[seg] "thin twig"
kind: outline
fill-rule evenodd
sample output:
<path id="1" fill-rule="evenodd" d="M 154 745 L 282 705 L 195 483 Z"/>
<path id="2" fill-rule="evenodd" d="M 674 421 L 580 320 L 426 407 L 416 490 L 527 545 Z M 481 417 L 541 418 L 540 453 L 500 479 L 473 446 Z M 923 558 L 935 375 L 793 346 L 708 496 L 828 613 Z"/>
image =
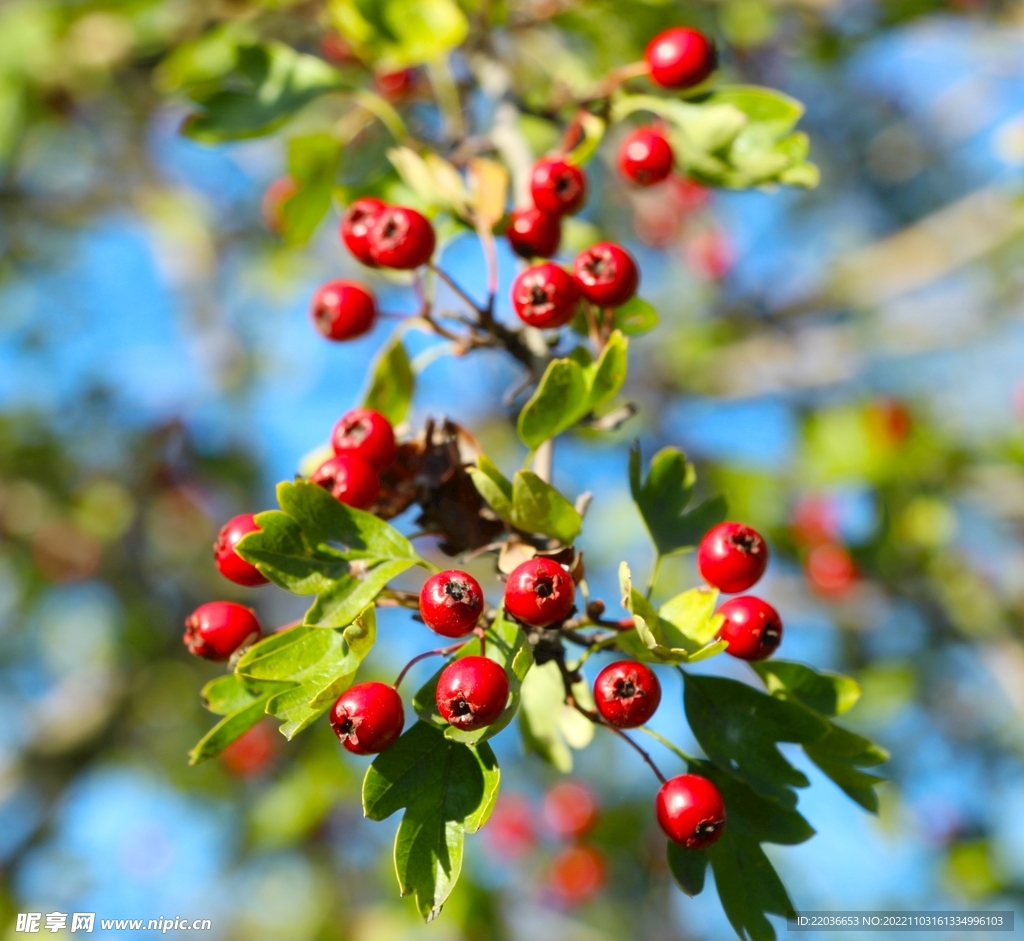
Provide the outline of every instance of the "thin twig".
<path id="1" fill-rule="evenodd" d="M 639 730 L 658 741 L 688 764 L 692 763 L 696 760 L 669 740 L 655 731 L 646 726 L 640 726 Z"/>
<path id="2" fill-rule="evenodd" d="M 429 268 L 448 285 L 449 288 L 455 293 L 473 310 L 479 315 L 483 316 L 484 310 L 458 283 L 439 266 L 431 262 Z"/>
<path id="3" fill-rule="evenodd" d="M 579 712 L 588 718 L 595 724 L 605 728 L 617 735 L 631 746 L 643 759 L 649 766 L 662 784 L 667 783 L 667 779 L 646 750 L 645 750 L 622 730 L 605 722 L 596 711 L 590 711 L 579 705 L 574 698 L 570 696 L 570 704 Z"/>
<path id="4" fill-rule="evenodd" d="M 395 689 L 398 689 L 402 681 L 408 672 L 417 662 L 433 656 L 442 656 L 447 655 L 456 651 L 463 647 L 469 641 L 465 640 L 447 647 L 434 649 L 420 654 L 414 657 L 407 663 L 398 676 L 393 684 Z"/>

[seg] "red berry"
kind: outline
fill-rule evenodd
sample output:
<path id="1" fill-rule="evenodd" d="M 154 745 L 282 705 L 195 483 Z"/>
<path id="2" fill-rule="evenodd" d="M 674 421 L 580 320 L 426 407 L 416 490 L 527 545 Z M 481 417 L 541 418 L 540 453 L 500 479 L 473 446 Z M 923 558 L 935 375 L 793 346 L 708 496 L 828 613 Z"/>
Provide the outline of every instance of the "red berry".
<path id="1" fill-rule="evenodd" d="M 599 850 L 591 846 L 572 846 L 564 848 L 557 854 L 552 862 L 550 877 L 550 883 L 560 903 L 564 905 L 577 905 L 586 902 L 602 888 L 606 879 L 606 868 L 604 856 Z"/>
<path id="2" fill-rule="evenodd" d="M 370 230 L 379 216 L 387 207 L 384 202 L 374 197 L 363 197 L 354 201 L 348 208 L 341 222 L 340 235 L 343 242 L 356 259 L 367 266 L 376 267 L 376 263 L 372 258 L 368 239 Z"/>
<path id="3" fill-rule="evenodd" d="M 725 805 L 717 787 L 707 778 L 694 774 L 683 774 L 670 779 L 660 789 L 656 798 L 656 814 L 659 825 L 669 838 L 689 849 L 702 849 L 714 843 L 723 833 L 726 821 Z"/>
<path id="4" fill-rule="evenodd" d="M 355 338 L 367 332 L 373 324 L 376 312 L 376 305 L 372 293 L 364 286 L 355 281 L 335 280 L 322 285 L 313 296 L 311 314 L 317 330 L 327 339 L 341 341 Z"/>
<path id="5" fill-rule="evenodd" d="M 468 573 L 457 570 L 446 570 L 433 575 L 423 584 L 419 600 L 419 610 L 427 626 L 437 633 L 447 637 L 460 637 L 472 631 L 483 611 L 484 602 L 482 590 L 478 582 Z"/>
<path id="6" fill-rule="evenodd" d="M 396 269 L 414 269 L 428 262 L 434 252 L 436 241 L 434 230 L 429 220 L 416 210 L 405 207 L 387 207 L 379 214 L 368 234 L 368 240 L 370 256 L 379 265 Z"/>
<path id="7" fill-rule="evenodd" d="M 550 830 L 558 837 L 564 839 L 575 839 L 585 834 L 596 822 L 598 811 L 596 799 L 589 787 L 572 780 L 565 780 L 553 786 L 545 795 L 542 810 L 544 821 Z"/>
<path id="8" fill-rule="evenodd" d="M 573 319 L 580 296 L 580 290 L 570 274 L 558 265 L 549 262 L 531 267 L 520 273 L 513 283 L 511 295 L 513 306 L 517 314 L 525 323 L 538 328 L 554 328 L 563 326 Z"/>
<path id="9" fill-rule="evenodd" d="M 470 731 L 490 725 L 501 715 L 507 703 L 509 692 L 509 684 L 506 672 L 500 665 L 484 656 L 469 656 L 452 661 L 442 672 L 436 690 L 436 703 L 441 716 L 451 725 L 463 731 Z"/>
<path id="10" fill-rule="evenodd" d="M 845 547 L 836 543 L 827 542 L 813 547 L 805 560 L 805 568 L 808 579 L 815 590 L 826 596 L 839 596 L 848 591 L 857 578 L 857 570 L 853 558 Z"/>
<path id="11" fill-rule="evenodd" d="M 534 808 L 524 795 L 512 792 L 499 795 L 493 812 L 484 831 L 485 846 L 498 858 L 504 860 L 520 858 L 533 849 L 537 841 L 537 837 Z"/>
<path id="12" fill-rule="evenodd" d="M 330 491 L 334 497 L 344 504 L 358 508 L 364 509 L 373 503 L 379 493 L 379 480 L 373 468 L 361 458 L 347 454 L 340 454 L 326 461 L 312 474 L 310 481 Z"/>
<path id="13" fill-rule="evenodd" d="M 268 581 L 255 566 L 241 558 L 235 551 L 236 544 L 248 533 L 259 531 L 253 514 L 241 514 L 228 521 L 220 530 L 214 546 L 215 562 L 220 573 L 230 580 L 238 584 L 248 586 L 265 585 Z"/>
<path id="14" fill-rule="evenodd" d="M 393 686 L 374 681 L 353 686 L 337 699 L 330 713 L 330 724 L 338 739 L 349 752 L 362 755 L 378 753 L 391 746 L 401 735 L 404 724 L 404 707 L 400 696 Z"/>
<path id="15" fill-rule="evenodd" d="M 639 272 L 635 261 L 630 253 L 620 245 L 610 242 L 600 242 L 579 253 L 574 263 L 573 275 L 582 294 L 593 303 L 603 307 L 617 307 L 629 300 L 636 292 L 639 282 Z"/>
<path id="16" fill-rule="evenodd" d="M 533 207 L 524 209 L 516 209 L 511 213 L 509 226 L 506 233 L 512 248 L 518 255 L 527 259 L 535 257 L 550 257 L 556 253 L 560 242 L 561 232 L 561 224 L 558 216 Z"/>
<path id="17" fill-rule="evenodd" d="M 531 175 L 531 191 L 535 207 L 543 212 L 557 216 L 574 213 L 584 206 L 587 195 L 586 177 L 580 168 L 558 158 L 543 158 L 534 165 Z"/>
<path id="18" fill-rule="evenodd" d="M 268 767 L 276 756 L 281 738 L 268 721 L 261 721 L 249 729 L 227 746 L 220 754 L 220 759 L 229 772 L 240 777 L 247 777 L 259 775 Z"/>
<path id="19" fill-rule="evenodd" d="M 262 633 L 260 625 L 252 609 L 233 602 L 211 602 L 200 606 L 185 620 L 184 642 L 191 653 L 214 661 L 226 660 L 247 641 L 259 639 Z"/>
<path id="20" fill-rule="evenodd" d="M 391 100 L 399 99 L 409 94 L 415 86 L 416 74 L 415 69 L 408 68 L 395 71 L 385 72 L 376 76 L 375 83 L 378 91 L 385 97 Z"/>
<path id="21" fill-rule="evenodd" d="M 603 718 L 610 724 L 619 728 L 635 728 L 645 724 L 655 712 L 661 700 L 661 689 L 659 681 L 651 669 L 644 664 L 634 660 L 621 660 L 613 663 L 603 669 L 597 676 L 594 687 L 594 695 L 597 708 Z"/>
<path id="22" fill-rule="evenodd" d="M 718 610 L 725 620 L 718 637 L 728 642 L 727 653 L 741 659 L 750 661 L 766 659 L 777 649 L 782 639 L 783 625 L 777 611 L 765 601 L 753 596 L 740 596 L 724 603 Z"/>
<path id="23" fill-rule="evenodd" d="M 714 44 L 699 31 L 684 27 L 677 27 L 665 31 L 653 38 L 646 48 L 645 58 L 650 68 L 650 76 L 655 83 L 670 88 L 683 88 L 697 85 L 709 76 L 717 66 L 717 57 Z"/>
<path id="24" fill-rule="evenodd" d="M 332 446 L 336 455 L 345 454 L 363 459 L 375 469 L 391 464 L 395 460 L 396 450 L 394 433 L 390 422 L 378 412 L 364 408 L 356 408 L 348 411 L 334 426 L 331 437 Z"/>
<path id="25" fill-rule="evenodd" d="M 660 131 L 645 126 L 634 131 L 623 141 L 619 156 L 620 167 L 623 173 L 628 179 L 641 186 L 651 186 L 664 180 L 670 175 L 674 160 L 673 151 L 667 139 Z"/>
<path id="26" fill-rule="evenodd" d="M 697 551 L 697 563 L 701 576 L 711 585 L 727 593 L 738 593 L 746 590 L 758 581 L 767 567 L 769 556 L 767 544 L 761 535 L 751 527 L 737 522 L 724 522 L 711 529 L 703 538 Z"/>
<path id="27" fill-rule="evenodd" d="M 542 627 L 562 620 L 567 617 L 573 607 L 575 598 L 575 586 L 570 574 L 562 565 L 547 557 L 535 557 L 519 565 L 510 575 L 505 585 L 504 604 L 509 614 L 529 626 Z"/>

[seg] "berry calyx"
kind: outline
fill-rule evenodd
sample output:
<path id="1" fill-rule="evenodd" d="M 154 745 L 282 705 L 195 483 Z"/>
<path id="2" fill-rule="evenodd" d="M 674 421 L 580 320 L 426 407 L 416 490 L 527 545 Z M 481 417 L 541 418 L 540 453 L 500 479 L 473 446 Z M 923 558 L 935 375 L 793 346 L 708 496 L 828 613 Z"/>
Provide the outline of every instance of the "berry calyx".
<path id="1" fill-rule="evenodd" d="M 356 282 L 345 280 L 334 280 L 324 284 L 314 294 L 311 306 L 311 315 L 317 330 L 327 339 L 341 341 L 352 339 L 365 333 L 372 327 L 376 313 L 376 304 L 373 294 L 364 286 Z"/>
<path id="2" fill-rule="evenodd" d="M 645 724 L 655 712 L 661 700 L 661 688 L 657 677 L 651 669 L 639 661 L 623 660 L 610 664 L 599 673 L 594 684 L 594 696 L 597 709 L 606 722 L 618 728 L 635 728 Z"/>
<path id="3" fill-rule="evenodd" d="M 447 570 L 435 574 L 428 578 L 422 587 L 419 599 L 419 610 L 425 624 L 435 632 L 447 637 L 460 637 L 472 631 L 483 611 L 484 603 L 483 592 L 478 582 L 468 573 L 458 570 Z"/>
<path id="4" fill-rule="evenodd" d="M 324 462 L 310 477 L 310 481 L 326 489 L 340 502 L 363 510 L 373 503 L 379 493 L 379 480 L 375 471 L 367 462 L 360 458 L 349 454 L 340 454 Z"/>
<path id="5" fill-rule="evenodd" d="M 355 408 L 347 412 L 334 426 L 331 437 L 331 444 L 336 455 L 346 454 L 360 458 L 376 469 L 390 464 L 394 461 L 396 454 L 394 431 L 386 417 L 375 411 L 364 408 Z"/>
<path id="6" fill-rule="evenodd" d="M 619 164 L 622 172 L 626 178 L 641 186 L 651 186 L 665 180 L 671 173 L 674 160 L 673 151 L 667 139 L 660 131 L 650 128 L 639 128 L 633 132 L 624 140 L 619 153 Z"/>
<path id="7" fill-rule="evenodd" d="M 517 566 L 510 575 L 505 585 L 504 602 L 506 611 L 518 620 L 532 627 L 543 627 L 562 620 L 567 617 L 573 608 L 575 597 L 575 586 L 571 576 L 564 566 L 547 557 L 535 557 Z"/>
<path id="8" fill-rule="evenodd" d="M 185 621 L 184 642 L 191 653 L 210 660 L 221 661 L 229 659 L 233 653 L 249 640 L 256 641 L 262 634 L 261 627 L 252 609 L 233 602 L 209 602 L 197 608 Z"/>
<path id="9" fill-rule="evenodd" d="M 761 660 L 770 656 L 781 643 L 783 627 L 779 613 L 770 605 L 758 597 L 746 595 L 731 599 L 723 604 L 718 611 L 725 619 L 718 636 L 727 642 L 726 652 L 735 657 L 749 661 Z"/>
<path id="10" fill-rule="evenodd" d="M 531 175 L 531 192 L 536 209 L 556 216 L 575 213 L 585 204 L 587 193 L 586 178 L 581 169 L 559 158 L 543 158 L 534 165 Z"/>
<path id="11" fill-rule="evenodd" d="M 710 585 L 730 594 L 745 591 L 758 581 L 766 569 L 769 558 L 768 547 L 763 537 L 753 527 L 737 522 L 724 522 L 711 529 L 703 538 L 697 551 L 697 564 L 700 574 Z"/>
<path id="12" fill-rule="evenodd" d="M 725 805 L 719 790 L 711 781 L 702 776 L 694 774 L 682 774 L 671 779 L 662 786 L 657 795 L 655 805 L 657 819 L 661 828 L 671 840 L 689 849 L 702 849 L 714 843 L 723 834 L 726 821 Z"/>
<path id="13" fill-rule="evenodd" d="M 435 231 L 428 219 L 416 210 L 406 207 L 385 207 L 375 220 L 368 234 L 369 254 L 376 264 L 390 268 L 406 270 L 416 268 L 428 262 L 433 254 L 436 243 Z"/>
<path id="14" fill-rule="evenodd" d="M 387 207 L 384 202 L 374 197 L 363 197 L 354 201 L 347 209 L 340 226 L 340 237 L 348 249 L 357 260 L 370 267 L 378 267 L 370 252 L 369 233 L 378 217 Z"/>
<path id="15" fill-rule="evenodd" d="M 513 283 L 511 295 L 513 307 L 519 318 L 529 325 L 538 328 L 554 328 L 563 326 L 573 319 L 580 296 L 580 290 L 572 276 L 557 264 L 548 262 L 531 267 L 520 273 Z"/>
<path id="16" fill-rule="evenodd" d="M 675 27 L 660 33 L 651 40 L 645 51 L 645 59 L 650 69 L 650 77 L 655 83 L 668 88 L 684 88 L 696 85 L 705 80 L 717 67 L 717 55 L 713 42 L 699 31 L 684 27 Z"/>
<path id="17" fill-rule="evenodd" d="M 507 703 L 509 692 L 509 684 L 506 672 L 500 665 L 484 656 L 468 656 L 453 661 L 441 672 L 436 689 L 436 703 L 441 716 L 451 725 L 464 731 L 470 731 L 490 725 L 501 715 Z"/>
<path id="18" fill-rule="evenodd" d="M 600 242 L 579 253 L 574 263 L 573 276 L 582 294 L 593 303 L 603 307 L 618 307 L 634 296 L 639 283 L 639 272 L 635 261 L 630 253 L 620 245 L 610 242 Z"/>
<path id="19" fill-rule="evenodd" d="M 520 256 L 529 259 L 535 257 L 550 257 L 557 252 L 561 236 L 561 225 L 559 217 L 534 207 L 513 210 L 506 233 L 511 247 Z"/>
<path id="20" fill-rule="evenodd" d="M 237 544 L 248 533 L 260 531 L 253 514 L 241 514 L 230 519 L 220 530 L 213 548 L 216 566 L 223 576 L 240 585 L 251 586 L 266 584 L 269 580 L 263 576 L 255 566 L 241 558 L 234 549 Z"/>
<path id="21" fill-rule="evenodd" d="M 401 735 L 404 724 L 404 708 L 400 695 L 392 686 L 376 681 L 354 685 L 337 699 L 330 712 L 330 725 L 345 749 L 355 754 L 363 755 L 379 753 L 392 745 Z"/>

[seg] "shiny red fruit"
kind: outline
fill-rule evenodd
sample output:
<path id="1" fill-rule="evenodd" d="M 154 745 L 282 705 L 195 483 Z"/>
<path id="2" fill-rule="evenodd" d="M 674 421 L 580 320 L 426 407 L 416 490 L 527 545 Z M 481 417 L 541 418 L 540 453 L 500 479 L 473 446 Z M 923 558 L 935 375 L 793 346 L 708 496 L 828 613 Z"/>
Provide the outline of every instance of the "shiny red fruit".
<path id="1" fill-rule="evenodd" d="M 376 304 L 373 294 L 363 285 L 357 282 L 345 280 L 334 280 L 322 285 L 314 294 L 311 307 L 311 314 L 317 330 L 327 339 L 338 341 L 349 340 L 364 334 L 372 327 L 376 313 Z"/>
<path id="2" fill-rule="evenodd" d="M 598 813 L 597 802 L 592 790 L 584 784 L 571 780 L 563 780 L 549 789 L 543 800 L 542 813 L 545 824 L 554 835 L 562 839 L 575 839 L 584 835 L 596 821 Z"/>
<path id="3" fill-rule="evenodd" d="M 645 51 L 645 58 L 650 68 L 650 76 L 655 83 L 670 88 L 684 88 L 696 85 L 705 80 L 717 67 L 717 54 L 713 43 L 699 31 L 684 27 L 677 27 L 662 32 L 651 40 Z"/>
<path id="4" fill-rule="evenodd" d="M 200 606 L 186 619 L 184 641 L 190 652 L 198 656 L 217 661 L 228 660 L 244 643 L 257 640 L 262 634 L 260 625 L 252 609 L 233 602 L 211 602 Z"/>
<path id="5" fill-rule="evenodd" d="M 334 426 L 331 437 L 331 443 L 336 455 L 346 454 L 363 459 L 375 469 L 389 465 L 394 461 L 396 454 L 394 431 L 389 421 L 378 412 L 364 408 L 355 408 L 347 412 Z"/>
<path id="6" fill-rule="evenodd" d="M 580 297 L 580 290 L 572 276 L 557 264 L 547 262 L 527 269 L 519 274 L 513 283 L 511 294 L 513 307 L 519 318 L 529 325 L 538 328 L 557 328 L 569 323 L 575 314 Z"/>
<path id="7" fill-rule="evenodd" d="M 536 208 L 530 208 L 513 210 L 506 234 L 513 250 L 523 258 L 552 257 L 557 251 L 561 236 L 561 223 L 559 217 Z"/>
<path id="8" fill-rule="evenodd" d="M 781 642 L 783 630 L 781 619 L 776 610 L 766 602 L 754 596 L 740 596 L 724 603 L 717 611 L 726 618 L 718 636 L 729 643 L 725 651 L 729 654 L 744 660 L 753 661 L 765 659 L 775 651 Z"/>
<path id="9" fill-rule="evenodd" d="M 635 728 L 645 724 L 655 712 L 661 700 L 661 688 L 657 677 L 651 669 L 644 664 L 633 660 L 621 660 L 608 665 L 598 674 L 594 686 L 594 695 L 597 709 L 606 722 L 618 728 Z"/>
<path id="10" fill-rule="evenodd" d="M 362 755 L 379 753 L 392 745 L 401 735 L 404 724 L 404 707 L 400 696 L 393 686 L 374 681 L 353 686 L 337 699 L 330 713 L 330 724 L 338 739 L 349 752 Z"/>
<path id="11" fill-rule="evenodd" d="M 357 260 L 370 267 L 377 267 L 370 252 L 369 233 L 378 217 L 387 207 L 383 201 L 374 197 L 363 197 L 354 201 L 347 209 L 341 223 L 340 234 L 342 241 Z"/>
<path id="12" fill-rule="evenodd" d="M 495 722 L 504 710 L 508 700 L 509 684 L 506 672 L 500 665 L 484 656 L 468 656 L 453 661 L 441 672 L 436 690 L 436 703 L 441 716 L 451 725 L 464 731 L 470 731 L 487 726 Z"/>
<path id="13" fill-rule="evenodd" d="M 531 192 L 534 204 L 537 209 L 555 216 L 574 213 L 584 206 L 587 195 L 586 177 L 581 169 L 559 158 L 543 158 L 534 165 L 531 175 Z"/>
<path id="14" fill-rule="evenodd" d="M 510 575 L 505 585 L 504 602 L 506 611 L 518 620 L 530 626 L 542 627 L 565 619 L 573 609 L 575 598 L 575 586 L 571 576 L 564 566 L 547 557 L 536 557 L 519 565 Z"/>
<path id="15" fill-rule="evenodd" d="M 429 220 L 416 210 L 406 207 L 387 207 L 378 216 L 368 234 L 369 256 L 380 266 L 405 270 L 416 268 L 427 263 L 433 254 L 436 244 L 435 232 Z"/>
<path id="16" fill-rule="evenodd" d="M 358 508 L 364 509 L 373 503 L 379 492 L 379 480 L 375 471 L 368 463 L 360 458 L 346 454 L 341 454 L 325 461 L 312 475 L 310 480 L 331 492 L 334 497 L 344 504 Z"/>
<path id="17" fill-rule="evenodd" d="M 242 514 L 231 518 L 220 530 L 214 548 L 215 562 L 220 573 L 230 580 L 240 585 L 251 586 L 266 584 L 268 581 L 255 566 L 241 558 L 235 550 L 235 546 L 245 535 L 259 530 L 253 514 Z"/>
<path id="18" fill-rule="evenodd" d="M 635 295 L 639 282 L 639 272 L 635 261 L 630 253 L 620 245 L 610 242 L 600 242 L 579 253 L 574 263 L 573 276 L 582 294 L 593 303 L 603 307 L 616 307 L 623 304 Z"/>
<path id="19" fill-rule="evenodd" d="M 468 573 L 458 570 L 447 570 L 435 574 L 426 580 L 421 590 L 419 601 L 419 610 L 425 624 L 437 633 L 447 637 L 460 637 L 472 631 L 483 611 L 484 601 L 482 590 L 478 582 Z"/>
<path id="20" fill-rule="evenodd" d="M 557 854 L 552 862 L 549 879 L 558 901 L 565 906 L 579 905 L 587 901 L 600 891 L 606 880 L 606 866 L 604 856 L 597 848 L 590 846 L 571 846 L 563 849 Z"/>
<path id="21" fill-rule="evenodd" d="M 689 849 L 702 849 L 714 843 L 723 833 L 726 821 L 725 805 L 717 787 L 708 779 L 696 774 L 683 774 L 668 780 L 657 793 L 655 806 L 658 823 L 669 838 Z"/>
<path id="22" fill-rule="evenodd" d="M 712 586 L 726 593 L 737 593 L 747 590 L 761 578 L 769 562 L 769 551 L 764 538 L 752 527 L 736 522 L 725 522 L 716 526 L 705 535 L 698 548 L 697 563 L 701 576 Z"/>
<path id="23" fill-rule="evenodd" d="M 619 153 L 619 164 L 622 172 L 626 178 L 641 186 L 651 186 L 665 180 L 671 173 L 674 160 L 673 150 L 663 133 L 653 128 L 646 127 L 635 130 L 624 140 Z"/>

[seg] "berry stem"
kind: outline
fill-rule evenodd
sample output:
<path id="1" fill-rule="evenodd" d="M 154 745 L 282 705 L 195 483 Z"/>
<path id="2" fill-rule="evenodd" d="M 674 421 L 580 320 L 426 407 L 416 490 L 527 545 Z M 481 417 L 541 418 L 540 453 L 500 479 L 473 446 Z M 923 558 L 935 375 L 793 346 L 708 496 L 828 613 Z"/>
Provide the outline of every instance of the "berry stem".
<path id="1" fill-rule="evenodd" d="M 663 559 L 662 553 L 657 553 L 649 578 L 646 590 L 645 597 L 650 599 L 656 584 L 657 579 L 659 575 Z"/>
<path id="2" fill-rule="evenodd" d="M 443 656 L 454 652 L 465 646 L 468 641 L 464 640 L 452 645 L 427 651 L 416 656 L 411 659 L 400 672 L 393 685 L 397 691 L 402 681 L 412 666 L 423 660 L 433 656 Z"/>
<path id="3" fill-rule="evenodd" d="M 479 638 L 480 644 L 480 656 L 486 656 L 486 635 L 485 630 L 482 626 L 478 625 L 473 630 L 474 635 Z"/>
<path id="4" fill-rule="evenodd" d="M 695 759 L 662 735 L 645 725 L 639 727 L 639 731 L 645 733 L 659 742 L 689 765 L 695 761 Z"/>
<path id="5" fill-rule="evenodd" d="M 428 268 L 432 271 L 447 284 L 450 289 L 455 293 L 475 312 L 479 315 L 483 316 L 483 308 L 472 299 L 466 291 L 457 284 L 441 267 L 431 262 Z"/>
<path id="6" fill-rule="evenodd" d="M 583 707 L 570 694 L 569 698 L 570 703 L 576 710 L 589 719 L 595 724 L 605 728 L 617 735 L 634 749 L 650 767 L 655 775 L 662 784 L 667 783 L 667 779 L 647 751 L 631 738 L 622 730 L 605 722 L 597 712 L 588 710 Z"/>

